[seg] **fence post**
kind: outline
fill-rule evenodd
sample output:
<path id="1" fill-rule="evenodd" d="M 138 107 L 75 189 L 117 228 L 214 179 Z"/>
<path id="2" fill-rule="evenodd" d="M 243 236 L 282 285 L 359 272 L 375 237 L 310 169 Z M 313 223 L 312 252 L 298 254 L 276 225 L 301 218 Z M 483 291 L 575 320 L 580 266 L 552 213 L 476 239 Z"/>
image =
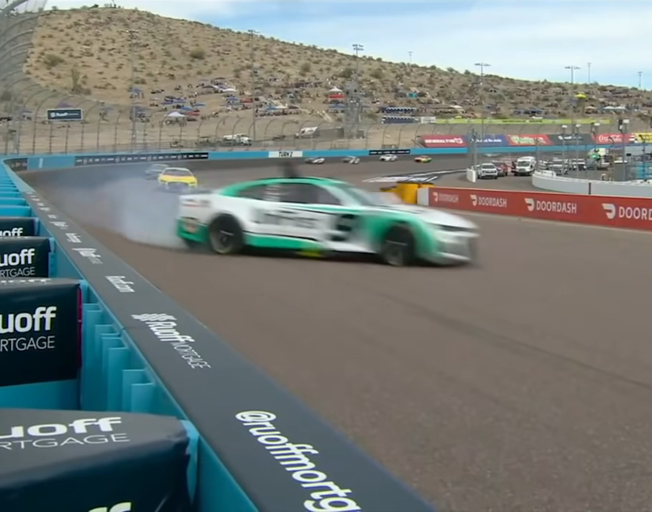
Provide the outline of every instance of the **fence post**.
<path id="1" fill-rule="evenodd" d="M 31 100 L 40 94 L 45 91 L 37 84 L 33 84 L 24 89 L 26 91 L 35 87 L 38 89 L 36 92 L 26 97 L 23 103 L 24 104 L 24 108 L 19 119 L 18 136 L 18 144 L 20 149 L 21 144 L 23 127 L 23 123 L 25 120 L 25 114 L 24 109 L 30 104 Z M 35 110 L 29 110 L 33 117 L 36 115 Z"/>

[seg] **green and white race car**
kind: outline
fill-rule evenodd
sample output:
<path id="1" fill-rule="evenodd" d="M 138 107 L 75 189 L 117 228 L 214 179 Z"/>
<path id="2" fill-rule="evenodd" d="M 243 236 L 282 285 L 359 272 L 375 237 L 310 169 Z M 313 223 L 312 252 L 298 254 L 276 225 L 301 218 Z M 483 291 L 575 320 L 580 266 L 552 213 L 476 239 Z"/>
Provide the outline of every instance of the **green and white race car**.
<path id="1" fill-rule="evenodd" d="M 379 194 L 373 194 L 341 181 L 325 178 L 293 176 L 262 179 L 240 183 L 213 190 L 200 190 L 180 197 L 179 210 L 176 225 L 177 235 L 190 246 L 204 245 L 220 255 L 241 253 L 245 248 L 277 249 L 312 255 L 326 255 L 338 253 L 378 255 L 388 265 L 403 266 L 418 262 L 428 262 L 436 264 L 461 264 L 474 262 L 478 231 L 475 224 L 457 215 L 433 209 L 382 200 Z"/>

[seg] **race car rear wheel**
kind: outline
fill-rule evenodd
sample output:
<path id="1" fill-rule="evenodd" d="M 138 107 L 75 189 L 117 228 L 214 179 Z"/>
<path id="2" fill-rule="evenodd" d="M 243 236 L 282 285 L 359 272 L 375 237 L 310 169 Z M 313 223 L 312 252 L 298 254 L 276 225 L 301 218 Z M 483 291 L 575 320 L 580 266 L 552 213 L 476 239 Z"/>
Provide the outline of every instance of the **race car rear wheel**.
<path id="1" fill-rule="evenodd" d="M 413 234 L 407 226 L 397 225 L 389 229 L 385 236 L 381 246 L 380 255 L 383 262 L 389 265 L 398 267 L 412 265 L 416 259 L 415 240 Z"/>
<path id="2" fill-rule="evenodd" d="M 235 218 L 229 215 L 224 215 L 215 219 L 211 224 L 209 228 L 209 245 L 212 251 L 221 255 L 226 255 L 237 254 L 241 252 L 244 246 L 244 235 L 241 226 Z"/>

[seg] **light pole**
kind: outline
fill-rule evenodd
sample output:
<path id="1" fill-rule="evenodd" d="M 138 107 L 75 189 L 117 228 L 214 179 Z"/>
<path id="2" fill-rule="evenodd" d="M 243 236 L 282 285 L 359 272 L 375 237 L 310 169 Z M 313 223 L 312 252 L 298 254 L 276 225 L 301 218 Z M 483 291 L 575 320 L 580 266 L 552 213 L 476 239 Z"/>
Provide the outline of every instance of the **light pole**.
<path id="1" fill-rule="evenodd" d="M 255 143 L 257 139 L 256 133 L 257 109 L 257 104 L 255 100 L 256 90 L 256 80 L 255 57 L 255 46 L 254 42 L 257 31 L 251 29 L 247 31 L 250 36 L 250 75 L 251 85 L 250 83 L 252 104 L 252 129 L 251 127 L 252 142 Z"/>
<path id="2" fill-rule="evenodd" d="M 477 147 L 478 149 L 477 142 L 477 133 L 474 127 L 471 131 L 472 157 L 472 168 L 476 173 L 478 170 L 478 156 Z"/>
<path id="3" fill-rule="evenodd" d="M 563 162 L 562 170 L 562 174 L 564 174 L 564 172 L 568 167 L 566 147 L 566 135 L 567 125 L 562 125 L 561 127 L 562 141 L 562 164 Z"/>
<path id="4" fill-rule="evenodd" d="M 587 85 L 590 85 L 591 83 L 591 68 L 592 64 L 591 62 L 587 62 Z"/>
<path id="5" fill-rule="evenodd" d="M 349 85 L 347 108 L 348 112 L 348 122 L 351 123 L 351 129 L 353 136 L 357 138 L 358 134 L 358 127 L 360 120 L 360 109 L 359 86 L 360 53 L 364 51 L 364 45 L 357 43 L 352 44 L 352 48 L 355 54 L 355 64 L 353 80 Z"/>
<path id="6" fill-rule="evenodd" d="M 135 101 L 136 97 L 135 90 L 135 84 L 136 80 L 135 77 L 136 59 L 135 44 L 138 33 L 136 30 L 129 29 L 127 32 L 129 40 L 130 52 L 131 79 L 130 92 L 130 109 L 131 131 L 131 147 L 133 152 L 135 150 L 137 137 L 137 127 L 136 122 L 137 118 Z"/>
<path id="7" fill-rule="evenodd" d="M 598 122 L 593 122 L 591 125 L 591 133 L 593 137 L 596 144 L 596 147 L 594 151 L 599 149 L 597 147 L 599 142 L 598 135 L 599 137 L 600 123 Z M 587 168 L 587 172 L 586 173 L 588 179 L 588 166 Z M 588 150 L 587 152 L 587 158 L 588 156 Z M 592 155 L 592 156 L 596 153 L 593 153 Z M 597 169 L 597 164 L 596 166 L 596 171 Z"/>
<path id="8" fill-rule="evenodd" d="M 574 125 L 575 119 L 575 104 L 572 103 L 572 99 L 574 91 L 575 77 L 575 71 L 582 69 L 579 66 L 569 65 L 564 68 L 570 71 L 570 82 L 571 88 L 570 86 L 571 106 L 571 121 Z"/>
<path id="9" fill-rule="evenodd" d="M 573 142 L 575 146 L 575 162 L 574 162 L 576 173 L 576 177 L 579 178 L 579 173 L 580 169 L 579 162 L 580 161 L 579 156 L 580 133 L 581 125 L 576 123 L 573 127 Z"/>
<path id="10" fill-rule="evenodd" d="M 474 65 L 480 68 L 480 77 L 479 92 L 481 107 L 481 128 L 480 141 L 484 143 L 485 135 L 485 129 L 484 125 L 485 121 L 485 114 L 484 91 L 484 70 L 492 65 L 484 62 L 478 62 Z"/>
<path id="11" fill-rule="evenodd" d="M 621 138 L 622 146 L 621 144 L 622 154 L 622 181 L 625 181 L 627 178 L 627 172 L 626 149 L 627 141 L 629 130 L 629 119 L 623 119 L 619 127 L 619 131 L 621 134 Z"/>

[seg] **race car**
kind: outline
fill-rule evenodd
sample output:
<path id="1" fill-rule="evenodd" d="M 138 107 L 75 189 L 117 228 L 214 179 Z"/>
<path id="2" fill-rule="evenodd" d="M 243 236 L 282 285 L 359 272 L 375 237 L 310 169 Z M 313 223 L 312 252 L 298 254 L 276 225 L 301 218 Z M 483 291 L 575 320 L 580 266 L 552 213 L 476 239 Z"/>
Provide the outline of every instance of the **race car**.
<path id="1" fill-rule="evenodd" d="M 169 168 L 170 165 L 157 163 L 158 164 L 153 164 L 148 167 L 145 171 L 145 175 L 146 179 L 156 179 L 165 169 Z"/>
<path id="2" fill-rule="evenodd" d="M 353 164 L 359 164 L 360 162 L 360 158 L 352 156 L 348 156 L 348 157 L 343 158 L 342 162 L 344 163 Z"/>
<path id="3" fill-rule="evenodd" d="M 418 163 L 428 163 L 432 161 L 432 157 L 422 155 L 420 156 L 415 157 L 414 161 Z"/>
<path id="4" fill-rule="evenodd" d="M 325 158 L 323 157 L 313 157 L 311 158 L 307 158 L 305 159 L 305 163 L 312 164 L 321 164 L 325 163 Z"/>
<path id="5" fill-rule="evenodd" d="M 387 155 L 381 155 L 379 159 L 380 161 L 385 162 L 392 162 L 397 160 L 397 155 L 389 154 Z"/>
<path id="6" fill-rule="evenodd" d="M 463 217 L 437 210 L 402 203 L 394 204 L 345 182 L 328 178 L 295 177 L 268 178 L 234 184 L 220 189 L 181 195 L 179 202 L 179 212 L 176 222 L 176 234 L 190 246 L 205 246 L 219 255 L 236 255 L 249 248 L 275 249 L 313 256 L 328 256 L 342 253 L 375 256 L 388 265 L 405 266 L 419 262 L 447 265 L 454 264 L 466 264 L 476 261 L 477 226 Z"/>
<path id="7" fill-rule="evenodd" d="M 183 168 L 168 167 L 158 175 L 158 185 L 166 190 L 173 191 L 185 191 L 190 188 L 196 188 L 198 185 L 198 180 L 189 169 Z"/>

